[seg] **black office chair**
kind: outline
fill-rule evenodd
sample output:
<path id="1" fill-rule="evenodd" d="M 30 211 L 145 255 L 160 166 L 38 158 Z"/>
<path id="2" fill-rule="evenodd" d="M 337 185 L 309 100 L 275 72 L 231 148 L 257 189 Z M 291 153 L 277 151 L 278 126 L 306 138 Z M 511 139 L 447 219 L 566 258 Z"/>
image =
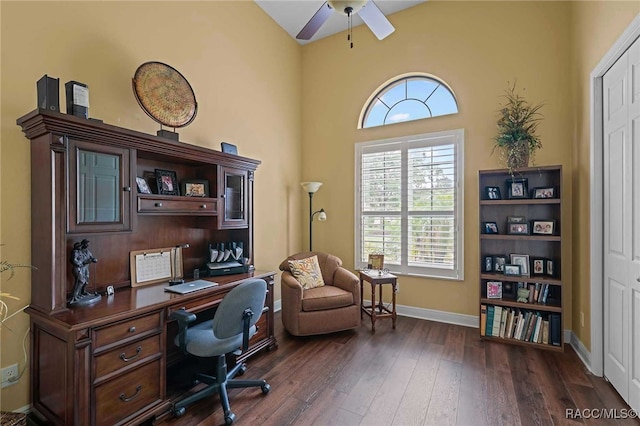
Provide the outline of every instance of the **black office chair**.
<path id="1" fill-rule="evenodd" d="M 236 416 L 231 412 L 227 390 L 233 388 L 260 387 L 263 394 L 268 394 L 270 387 L 265 380 L 232 380 L 238 373 L 243 374 L 247 366 L 243 363 L 239 363 L 228 372 L 225 354 L 236 353 L 239 348 L 246 351 L 250 337 L 256 332 L 256 324 L 262 313 L 266 292 L 266 282 L 261 279 L 252 279 L 236 286 L 226 295 L 217 308 L 213 319 L 191 327 L 187 325 L 197 319 L 195 315 L 182 309 L 171 314 L 170 318 L 178 321 L 179 333 L 175 341 L 183 353 L 201 357 L 216 357 L 216 370 L 215 377 L 202 374 L 197 375 L 196 380 L 210 385 L 176 403 L 173 408 L 174 416 L 179 417 L 184 414 L 186 405 L 218 392 L 223 407 L 226 425 L 232 424 Z"/>

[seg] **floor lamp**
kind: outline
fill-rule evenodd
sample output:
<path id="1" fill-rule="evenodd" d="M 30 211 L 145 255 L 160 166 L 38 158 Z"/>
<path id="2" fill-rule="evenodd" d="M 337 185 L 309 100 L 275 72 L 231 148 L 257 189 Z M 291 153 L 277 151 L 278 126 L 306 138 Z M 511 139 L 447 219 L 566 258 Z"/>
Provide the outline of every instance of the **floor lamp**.
<path id="1" fill-rule="evenodd" d="M 313 213 L 312 202 L 312 198 L 315 192 L 322 186 L 322 182 L 302 182 L 301 185 L 305 191 L 309 194 L 309 251 L 312 251 L 312 226 L 314 217 L 317 213 L 319 221 L 326 221 L 327 216 L 323 208 Z"/>

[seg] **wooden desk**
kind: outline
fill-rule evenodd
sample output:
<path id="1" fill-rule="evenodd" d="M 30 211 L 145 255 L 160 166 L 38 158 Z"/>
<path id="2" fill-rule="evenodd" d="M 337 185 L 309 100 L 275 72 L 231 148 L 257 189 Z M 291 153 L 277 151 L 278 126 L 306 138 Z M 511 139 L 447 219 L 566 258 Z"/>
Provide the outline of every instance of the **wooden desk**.
<path id="1" fill-rule="evenodd" d="M 264 312 L 258 323 L 259 332 L 251 338 L 249 350 L 236 360 L 240 362 L 263 349 L 271 350 L 277 346 L 274 334 L 273 309 L 274 271 L 256 271 L 252 273 L 205 278 L 219 283 L 219 286 L 183 295 L 164 292 L 165 283 L 118 290 L 112 297 L 104 295 L 101 301 L 89 307 L 71 309 L 57 315 L 46 315 L 32 308 L 27 309 L 31 319 L 33 354 L 31 371 L 33 403 L 35 410 L 55 423 L 81 425 L 138 424 L 147 419 L 167 414 L 171 408 L 173 396 L 167 386 L 167 368 L 183 358 L 173 341 L 177 332 L 176 322 L 167 320 L 173 310 L 184 308 L 196 313 L 215 308 L 232 288 L 252 277 L 265 279 L 268 285 Z"/>
<path id="2" fill-rule="evenodd" d="M 375 332 L 375 322 L 377 318 L 391 318 L 393 330 L 396 328 L 396 299 L 397 277 L 389 273 L 384 274 L 380 274 L 376 271 L 359 271 L 361 301 L 361 320 L 365 312 L 371 319 L 372 327 L 372 331 Z M 385 284 L 392 284 L 392 310 L 383 304 L 382 297 L 383 292 L 382 287 Z M 371 283 L 371 304 L 365 306 L 363 292 L 364 281 Z M 379 287 L 379 299 L 376 303 L 376 293 L 375 289 L 376 285 Z"/>

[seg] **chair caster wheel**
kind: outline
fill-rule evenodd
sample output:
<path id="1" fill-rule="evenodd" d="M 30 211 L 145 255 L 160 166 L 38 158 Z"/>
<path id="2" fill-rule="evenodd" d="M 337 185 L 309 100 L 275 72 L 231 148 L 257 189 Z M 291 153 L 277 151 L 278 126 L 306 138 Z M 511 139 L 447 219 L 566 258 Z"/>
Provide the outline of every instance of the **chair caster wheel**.
<path id="1" fill-rule="evenodd" d="M 246 364 L 242 364 L 237 373 L 237 376 L 241 376 L 247 371 L 247 367 Z"/>
<path id="2" fill-rule="evenodd" d="M 226 415 L 225 416 L 225 425 L 229 426 L 230 425 L 235 421 L 236 417 L 234 413 L 230 412 Z"/>
<path id="3" fill-rule="evenodd" d="M 184 415 L 186 411 L 186 409 L 185 407 L 181 407 L 179 408 L 174 408 L 173 413 L 176 418 L 178 418 Z"/>
<path id="4" fill-rule="evenodd" d="M 270 385 L 266 383 L 261 386 L 261 390 L 264 395 L 268 394 L 270 390 Z"/>

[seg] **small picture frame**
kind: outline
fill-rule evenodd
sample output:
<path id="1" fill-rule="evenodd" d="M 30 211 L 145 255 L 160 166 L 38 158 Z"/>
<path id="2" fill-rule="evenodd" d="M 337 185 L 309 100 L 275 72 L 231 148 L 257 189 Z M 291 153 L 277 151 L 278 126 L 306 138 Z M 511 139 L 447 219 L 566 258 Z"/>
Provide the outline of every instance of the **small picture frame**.
<path id="1" fill-rule="evenodd" d="M 143 179 L 146 181 L 147 185 L 151 192 L 151 194 L 158 194 L 157 184 L 156 177 L 155 173 L 151 171 L 144 171 L 143 174 Z"/>
<path id="2" fill-rule="evenodd" d="M 532 223 L 532 234 L 543 235 L 554 235 L 555 229 L 555 221 L 551 220 L 550 221 L 538 220 L 533 220 Z"/>
<path id="3" fill-rule="evenodd" d="M 555 264 L 554 260 L 550 259 L 546 259 L 545 266 L 545 275 L 546 275 L 550 277 L 555 277 Z"/>
<path id="4" fill-rule="evenodd" d="M 520 265 L 514 264 L 505 264 L 504 267 L 504 275 L 507 276 L 521 276 L 521 269 Z"/>
<path id="5" fill-rule="evenodd" d="M 508 281 L 503 283 L 502 293 L 503 297 L 504 298 L 515 299 L 516 295 L 516 284 L 517 283 Z"/>
<path id="6" fill-rule="evenodd" d="M 483 272 L 489 272 L 487 273 L 493 272 L 493 256 L 484 256 L 483 265 Z"/>
<path id="7" fill-rule="evenodd" d="M 236 155 L 238 154 L 237 146 L 233 144 L 225 142 L 221 142 L 221 148 L 222 152 L 231 154 Z"/>
<path id="8" fill-rule="evenodd" d="M 531 270 L 532 275 L 544 275 L 545 273 L 546 259 L 540 258 L 533 258 L 532 261 L 532 272 Z"/>
<path id="9" fill-rule="evenodd" d="M 206 180 L 198 180 L 190 179 L 181 181 L 181 192 L 183 196 L 194 197 L 209 197 L 209 182 Z"/>
<path id="10" fill-rule="evenodd" d="M 494 281 L 490 281 L 486 283 L 486 290 L 487 298 L 492 299 L 501 299 L 503 294 L 503 284 L 502 282 Z"/>
<path id="11" fill-rule="evenodd" d="M 529 259 L 530 259 L 529 255 L 519 254 L 510 254 L 510 263 L 516 265 L 520 266 L 520 275 L 525 276 L 530 276 L 529 267 Z"/>
<path id="12" fill-rule="evenodd" d="M 142 177 L 136 177 L 136 181 L 138 192 L 138 193 L 145 194 L 150 194 L 152 193 L 150 188 L 146 180 Z"/>
<path id="13" fill-rule="evenodd" d="M 483 222 L 483 232 L 486 234 L 498 234 L 498 227 L 496 222 Z"/>
<path id="14" fill-rule="evenodd" d="M 556 194 L 555 187 L 537 187 L 532 190 L 532 198 L 536 199 L 555 198 L 556 198 Z"/>
<path id="15" fill-rule="evenodd" d="M 507 228 L 507 234 L 514 235 L 529 235 L 529 224 L 527 223 L 508 223 Z"/>
<path id="16" fill-rule="evenodd" d="M 158 193 L 162 195 L 179 195 L 179 190 L 177 180 L 177 175 L 175 171 L 166 170 L 160 169 L 155 169 L 156 183 L 157 183 Z"/>
<path id="17" fill-rule="evenodd" d="M 499 273 L 503 273 L 506 262 L 506 256 L 494 256 L 493 259 L 493 264 L 494 272 Z"/>
<path id="18" fill-rule="evenodd" d="M 527 223 L 526 217 L 524 216 L 507 216 L 507 222 L 510 223 Z"/>
<path id="19" fill-rule="evenodd" d="M 485 199 L 490 200 L 500 200 L 501 198 L 500 188 L 495 186 L 486 186 L 485 189 Z"/>
<path id="20" fill-rule="evenodd" d="M 384 269 L 384 254 L 369 254 L 368 264 L 368 268 L 374 270 L 380 270 Z"/>
<path id="21" fill-rule="evenodd" d="M 507 179 L 506 183 L 508 196 L 509 199 L 524 199 L 528 198 L 528 178 L 514 178 L 512 179 Z"/>

